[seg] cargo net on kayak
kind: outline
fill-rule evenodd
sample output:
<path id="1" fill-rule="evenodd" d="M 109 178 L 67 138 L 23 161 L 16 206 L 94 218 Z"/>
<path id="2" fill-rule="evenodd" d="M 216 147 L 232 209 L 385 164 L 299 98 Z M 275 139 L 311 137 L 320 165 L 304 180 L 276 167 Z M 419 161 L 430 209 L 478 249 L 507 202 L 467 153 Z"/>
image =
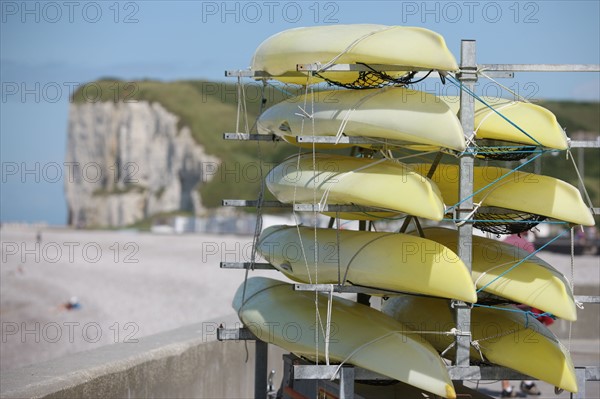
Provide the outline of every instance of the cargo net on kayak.
<path id="1" fill-rule="evenodd" d="M 432 71 L 431 69 L 422 79 L 413 80 L 418 71 L 411 71 L 400 77 L 394 77 L 383 71 L 378 71 L 366 64 L 362 63 L 356 63 L 371 69 L 368 71 L 359 71 L 357 79 L 349 83 L 345 83 L 337 81 L 325 76 L 318 72 L 315 72 L 315 75 L 324 80 L 331 85 L 342 87 L 349 89 L 364 89 L 381 88 L 389 86 L 405 86 L 411 84 L 417 83 L 427 78 Z"/>
<path id="2" fill-rule="evenodd" d="M 475 213 L 474 218 L 473 227 L 483 231 L 498 235 L 511 234 L 519 234 L 530 230 L 546 219 L 546 217 L 540 215 L 516 211 L 512 211 L 509 213 Z"/>
<path id="3" fill-rule="evenodd" d="M 481 159 L 504 161 L 516 161 L 528 158 L 530 156 L 541 151 L 538 147 L 531 145 L 507 145 L 497 144 L 498 142 L 487 140 L 478 140 L 478 142 L 472 150 L 473 155 Z"/>

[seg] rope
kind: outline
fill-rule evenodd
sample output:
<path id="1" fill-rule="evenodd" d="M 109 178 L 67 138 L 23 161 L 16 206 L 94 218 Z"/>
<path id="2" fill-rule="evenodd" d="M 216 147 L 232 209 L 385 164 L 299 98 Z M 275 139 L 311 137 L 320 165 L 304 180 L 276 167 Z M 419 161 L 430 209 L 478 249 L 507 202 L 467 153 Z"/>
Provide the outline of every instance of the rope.
<path id="1" fill-rule="evenodd" d="M 316 72 L 320 72 L 328 68 L 333 65 L 336 61 L 358 44 L 365 39 L 377 33 L 381 32 L 395 28 L 394 26 L 390 26 L 374 31 L 370 32 L 358 38 L 351 43 L 341 52 L 319 68 Z"/>
<path id="2" fill-rule="evenodd" d="M 348 176 L 353 173 L 361 171 L 378 164 L 387 161 L 387 159 L 383 158 L 376 161 L 372 162 L 368 164 L 352 170 L 344 172 L 338 175 L 336 175 L 337 179 L 336 184 L 340 182 L 344 178 Z M 324 208 L 327 203 L 329 195 L 335 184 L 330 184 L 324 191 L 318 204 L 319 206 L 319 211 L 323 211 Z M 315 173 L 313 181 L 315 196 L 314 201 L 316 205 L 316 175 Z M 313 170 L 316 172 L 315 160 L 313 161 Z M 315 159 L 314 153 L 313 155 L 313 160 Z M 315 209 L 315 214 L 317 212 Z"/>
<path id="3" fill-rule="evenodd" d="M 594 210 L 593 203 L 585 186 L 585 184 L 583 178 L 580 173 L 576 163 L 570 149 L 568 149 L 567 152 L 567 158 L 570 158 L 571 160 L 577 175 L 581 187 L 583 188 L 583 192 L 585 196 L 588 203 L 588 207 L 590 208 L 592 213 L 595 214 Z"/>
<path id="4" fill-rule="evenodd" d="M 475 287 L 484 276 L 489 272 L 498 268 L 514 263 L 514 262 L 510 261 L 512 262 L 507 262 L 497 265 L 494 266 L 488 269 L 481 273 L 481 275 L 474 281 Z"/>
<path id="5" fill-rule="evenodd" d="M 526 103 L 530 103 L 530 102 L 527 98 L 523 97 L 506 86 L 503 85 L 499 82 L 494 79 L 483 72 L 486 69 L 478 69 L 477 73 L 486 78 L 497 84 L 499 86 L 510 93 L 516 98 L 518 98 L 520 102 L 521 101 Z"/>
<path id="6" fill-rule="evenodd" d="M 486 120 L 491 116 L 494 114 L 491 112 L 488 113 L 488 114 L 484 116 L 478 125 L 474 132 L 475 137 L 478 131 Z M 512 103 L 506 104 L 496 109 L 498 111 L 500 111 L 513 105 L 517 104 L 517 102 L 510 102 Z"/>
<path id="7" fill-rule="evenodd" d="M 340 139 L 341 139 L 344 131 L 350 119 L 351 114 L 362 105 L 371 98 L 381 93 L 386 90 L 384 87 L 383 89 L 374 91 L 367 95 L 363 97 L 353 105 L 347 109 L 341 122 L 336 135 L 336 139 L 335 144 L 338 144 Z"/>
<path id="8" fill-rule="evenodd" d="M 507 122 L 536 143 L 537 145 L 542 146 L 542 144 L 528 133 L 516 124 L 495 109 L 473 91 L 463 85 L 461 81 L 457 80 L 456 78 L 451 75 L 448 75 L 448 80 L 452 83 L 457 86 L 471 96 L 476 99 L 489 108 Z"/>
<path id="9" fill-rule="evenodd" d="M 264 175 L 262 168 L 262 164 L 259 165 L 260 182 L 260 186 L 256 209 L 257 211 L 255 229 L 253 237 L 251 258 L 250 261 L 250 268 L 246 268 L 244 278 L 242 294 L 242 304 L 244 304 L 245 300 L 249 270 L 254 270 L 256 261 L 257 245 L 262 228 L 263 223 L 262 212 L 262 207 L 264 199 L 265 188 Z M 238 112 L 236 124 L 236 133 L 239 133 L 239 127 L 240 111 L 244 111 L 244 116 L 246 131 L 249 134 L 248 125 L 248 120 L 247 109 L 245 101 L 245 92 L 241 81 L 241 77 L 238 76 Z M 263 84 L 261 91 L 261 99 L 259 111 L 259 116 L 261 112 L 264 105 L 265 93 L 265 85 Z M 263 159 L 261 150 L 260 141 L 257 141 L 257 155 L 259 160 Z M 241 103 L 245 104 L 240 107 Z M 243 96 L 241 99 L 239 95 Z"/>
<path id="10" fill-rule="evenodd" d="M 339 371 L 343 365 L 347 362 L 355 355 L 359 352 L 367 347 L 384 339 L 392 335 L 399 333 L 404 335 L 409 334 L 424 334 L 447 335 L 447 336 L 452 335 L 456 336 L 463 333 L 455 328 L 450 329 L 452 330 L 446 332 L 434 331 L 418 331 L 396 330 L 388 332 L 361 345 L 355 349 L 338 365 L 333 374 L 331 380 L 334 380 Z"/>
<path id="11" fill-rule="evenodd" d="M 481 192 L 494 185 L 499 181 L 514 173 L 540 156 L 542 155 L 540 154 L 535 155 L 535 156 L 503 175 L 481 188 L 475 191 L 470 195 L 462 199 L 458 202 L 447 209 L 446 212 L 449 212 L 454 209 L 465 201 L 472 197 L 473 197 Z"/>
<path id="12" fill-rule="evenodd" d="M 537 249 L 533 252 L 529 254 L 514 265 L 509 268 L 505 271 L 500 274 L 491 281 L 476 291 L 478 293 L 488 287 L 496 281 L 524 262 L 526 261 L 546 247 L 555 241 L 563 235 L 566 232 L 564 231 Z"/>
<path id="13" fill-rule="evenodd" d="M 330 284 L 330 289 L 328 298 L 327 315 L 326 325 L 325 342 L 325 351 L 326 365 L 329 365 L 329 346 L 330 340 L 331 320 L 332 306 L 333 298 L 333 294 L 334 288 L 333 284 Z"/>
<path id="14" fill-rule="evenodd" d="M 571 273 L 570 278 L 570 284 L 571 292 L 574 293 L 574 243 L 575 239 L 574 232 L 574 226 L 570 230 L 570 256 L 571 254 L 570 261 L 570 269 Z M 572 321 L 569 321 L 568 337 L 568 341 L 567 346 L 569 353 L 571 348 L 572 328 Z"/>
<path id="15" fill-rule="evenodd" d="M 545 316 L 554 317 L 554 316 L 551 312 L 536 313 L 529 310 L 524 310 L 516 308 L 506 307 L 502 307 L 490 305 L 478 304 L 473 304 L 474 307 L 480 307 L 499 310 L 504 311 L 515 313 L 520 313 L 525 315 L 526 317 L 529 316 L 536 318 Z M 525 327 L 529 327 L 526 323 Z M 527 318 L 525 322 L 527 323 Z M 484 339 L 489 339 L 488 337 Z"/>

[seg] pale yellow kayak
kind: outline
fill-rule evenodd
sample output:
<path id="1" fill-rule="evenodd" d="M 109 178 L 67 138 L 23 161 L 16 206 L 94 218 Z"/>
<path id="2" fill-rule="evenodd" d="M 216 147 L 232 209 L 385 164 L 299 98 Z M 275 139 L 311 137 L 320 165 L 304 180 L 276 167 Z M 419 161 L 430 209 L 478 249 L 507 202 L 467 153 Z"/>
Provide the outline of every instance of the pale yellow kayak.
<path id="1" fill-rule="evenodd" d="M 309 228 L 309 227 L 284 226 L 271 226 L 263 231 L 258 242 L 257 249 L 262 256 L 290 279 L 306 283 L 315 282 L 333 284 L 346 280 L 350 284 L 387 290 L 420 294 L 457 299 L 474 303 L 477 299 L 473 282 L 470 275 L 463 262 L 448 248 L 434 241 L 406 234 L 375 232 Z"/>
<path id="2" fill-rule="evenodd" d="M 473 201 L 484 206 L 499 207 L 543 216 L 577 225 L 592 226 L 596 223 L 590 210 L 584 202 L 578 189 L 567 182 L 551 177 L 524 172 L 516 171 L 475 195 Z M 459 202 L 458 189 L 459 168 L 457 165 L 439 164 L 431 179 L 439 187 L 445 203 L 451 206 Z M 474 170 L 474 191 L 480 190 L 511 171 L 508 169 L 490 166 L 476 166 Z M 427 176 L 430 164 L 411 164 L 415 171 Z"/>
<path id="3" fill-rule="evenodd" d="M 540 145 L 546 148 L 564 150 L 568 148 L 567 136 L 552 112 L 545 108 L 535 104 L 519 101 L 490 97 L 481 97 L 493 110 L 481 102 L 474 99 L 475 109 L 475 115 L 474 126 L 477 139 L 484 139 L 505 141 L 511 143 L 534 145 Z M 457 114 L 460 107 L 459 96 L 447 96 L 441 97 Z M 525 131 L 531 138 L 497 114 L 494 110 L 498 112 Z"/>
<path id="4" fill-rule="evenodd" d="M 474 348 L 470 349 L 472 360 L 481 361 L 482 354 L 485 360 L 517 371 L 571 392 L 578 390 L 574 367 L 569 353 L 548 328 L 531 316 L 526 317 L 514 307 L 506 306 L 499 309 L 473 307 L 471 314 L 471 327 L 472 339 L 481 350 L 481 354 Z M 448 300 L 404 295 L 391 298 L 383 304 L 383 312 L 410 327 L 423 331 L 436 332 L 446 332 L 456 325 L 454 319 L 454 312 Z M 427 340 L 440 352 L 445 351 L 452 343 L 455 337 L 442 334 L 422 334 L 423 339 Z M 452 357 L 454 353 L 450 350 L 446 356 Z"/>
<path id="5" fill-rule="evenodd" d="M 262 134 L 275 134 L 296 145 L 295 136 L 331 136 L 342 135 L 394 140 L 404 142 L 404 147 L 420 150 L 427 150 L 445 148 L 461 151 L 465 150 L 465 141 L 463 131 L 459 121 L 452 109 L 444 102 L 434 95 L 399 87 L 368 90 L 326 90 L 285 100 L 267 109 L 259 118 L 257 124 L 258 132 Z M 311 118 L 301 111 L 305 108 Z"/>
<path id="6" fill-rule="evenodd" d="M 306 64 L 319 63 L 324 65 L 331 61 L 337 64 L 349 64 L 362 63 L 407 66 L 404 72 L 392 70 L 386 72 L 395 78 L 414 69 L 453 71 L 459 69 L 454 56 L 450 53 L 442 36 L 430 30 L 416 27 L 390 26 L 370 24 L 358 24 L 350 25 L 336 24 L 331 25 L 290 29 L 274 35 L 265 40 L 256 50 L 251 63 L 251 69 L 255 71 L 265 71 L 279 81 L 304 85 L 323 81 L 317 77 L 307 78 L 307 74 L 297 72 L 296 64 Z M 345 83 L 353 82 L 358 76 L 358 72 L 331 72 L 321 74 L 326 78 Z"/>
<path id="7" fill-rule="evenodd" d="M 333 297 L 331 309 L 331 322 L 329 352 L 329 358 L 332 363 L 346 362 L 381 374 L 447 398 L 455 398 L 456 394 L 444 364 L 434 348 L 415 334 L 411 334 L 405 326 L 388 316 L 372 308 L 341 298 Z M 243 323 L 260 339 L 296 354 L 313 360 L 317 358 L 315 336 L 315 292 L 293 292 L 291 285 L 280 281 L 261 277 L 254 277 L 247 280 L 245 291 L 243 282 L 235 294 L 233 305 Z M 326 295 L 317 295 L 319 311 L 324 324 L 323 330 L 317 326 L 318 338 L 318 358 L 322 363 L 325 358 L 324 334 L 328 300 Z"/>
<path id="8" fill-rule="evenodd" d="M 473 235 L 472 277 L 478 290 L 483 287 L 483 291 L 515 302 L 537 308 L 550 313 L 557 317 L 571 321 L 575 321 L 577 317 L 575 301 L 567 279 L 564 275 L 534 254 L 508 272 L 508 270 L 527 257 L 529 252 L 510 244 L 499 241 Z M 456 230 L 441 228 L 425 228 L 424 232 L 425 238 L 439 243 L 451 249 L 456 251 L 458 239 Z"/>
<path id="9" fill-rule="evenodd" d="M 444 206 L 442 198 L 436 186 L 428 179 L 420 175 L 404 164 L 390 160 L 361 158 L 324 154 L 306 154 L 290 157 L 270 171 L 266 178 L 266 184 L 270 192 L 282 203 L 315 203 L 320 205 L 333 204 L 357 205 L 378 208 L 382 210 L 395 211 L 434 220 L 441 220 L 444 215 Z M 345 214 L 341 218 L 356 218 L 351 215 Z M 368 213 L 358 217 L 372 218 Z"/>

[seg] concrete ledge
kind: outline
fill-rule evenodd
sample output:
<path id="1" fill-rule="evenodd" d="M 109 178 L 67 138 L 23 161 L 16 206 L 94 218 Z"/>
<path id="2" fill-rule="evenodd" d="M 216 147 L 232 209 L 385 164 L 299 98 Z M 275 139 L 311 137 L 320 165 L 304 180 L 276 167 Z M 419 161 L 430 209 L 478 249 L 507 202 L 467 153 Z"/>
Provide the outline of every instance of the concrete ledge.
<path id="1" fill-rule="evenodd" d="M 140 397 L 249 398 L 253 396 L 254 356 L 254 342 L 248 342 L 248 362 L 244 342 L 215 342 L 216 326 L 213 322 L 193 325 L 141 339 L 134 343 L 120 343 L 3 373 L 0 394 L 1 398 L 75 398 Z M 281 379 L 281 350 L 270 345 L 269 352 L 269 367 L 277 371 L 276 377 Z"/>

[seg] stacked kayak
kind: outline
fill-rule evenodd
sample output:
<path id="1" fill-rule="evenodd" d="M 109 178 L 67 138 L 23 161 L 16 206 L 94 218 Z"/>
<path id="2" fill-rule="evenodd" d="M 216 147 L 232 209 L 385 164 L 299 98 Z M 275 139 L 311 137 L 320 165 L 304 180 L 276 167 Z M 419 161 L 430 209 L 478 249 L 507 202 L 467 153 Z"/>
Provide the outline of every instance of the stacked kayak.
<path id="1" fill-rule="evenodd" d="M 567 150 L 569 141 L 553 113 L 535 104 L 484 97 L 476 101 L 474 131 L 465 133 L 458 119 L 459 97 L 439 96 L 406 88 L 418 71 L 437 70 L 442 77 L 459 69 L 441 36 L 427 29 L 363 24 L 290 29 L 266 39 L 257 49 L 250 64 L 257 77 L 306 86 L 306 94 L 285 100 L 265 110 L 255 124 L 259 134 L 281 137 L 285 142 L 312 150 L 287 158 L 270 170 L 265 179 L 267 189 L 281 203 L 307 206 L 330 217 L 330 228 L 278 225 L 265 228 L 256 241 L 256 252 L 287 278 L 302 283 L 326 285 L 329 294 L 295 290 L 286 282 L 260 277 L 246 279 L 236 293 L 233 305 L 243 323 L 259 338 L 310 360 L 341 365 L 354 364 L 448 399 L 457 397 L 442 357 L 451 358 L 456 333 L 469 327 L 456 325 L 451 299 L 472 304 L 472 360 L 508 367 L 571 392 L 578 391 L 571 356 L 551 332 L 537 320 L 531 308 L 572 322 L 578 319 L 572 289 L 564 275 L 538 257 L 512 245 L 488 238 L 473 237 L 471 271 L 457 254 L 460 241 L 456 230 L 439 227 L 422 228 L 418 219 L 426 219 L 429 224 L 451 218 L 459 202 L 459 166 L 442 163 L 401 163 L 393 151 L 410 152 L 408 157 L 422 156 L 424 151 L 468 157 L 497 142 L 497 152 L 539 149 Z M 574 225 L 593 226 L 594 219 L 576 187 L 552 177 L 489 166 L 475 166 L 473 179 L 475 208 L 467 221 L 477 227 L 477 217 L 527 218 L 522 224 L 527 230 L 546 218 Z M 367 221 L 405 217 L 416 222 L 418 233 L 367 231 L 365 222 L 359 232 L 332 227 L 334 218 Z M 334 295 L 340 286 L 350 286 L 383 296 L 382 312 Z M 344 88 L 335 90 L 307 87 L 324 82 Z M 353 146 L 349 156 L 325 151 Z"/>
<path id="2" fill-rule="evenodd" d="M 257 249 L 264 258 L 289 278 L 306 283 L 317 280 L 321 283 L 337 284 L 341 276 L 350 284 L 366 287 L 376 287 L 386 290 L 412 293 L 458 299 L 468 302 L 475 302 L 477 298 L 471 277 L 462 261 L 447 247 L 435 241 L 405 234 L 362 231 L 337 231 L 333 229 L 315 229 L 306 227 L 286 226 L 273 226 L 264 230 L 259 239 Z M 304 245 L 315 241 L 315 233 L 318 246 Z"/>
<path id="3" fill-rule="evenodd" d="M 472 271 L 472 278 L 478 290 L 544 311 L 566 320 L 573 321 L 577 320 L 575 300 L 568 281 L 566 277 L 546 262 L 539 258 L 516 246 L 499 241 L 478 236 L 473 236 Z M 425 228 L 424 233 L 425 238 L 441 244 L 449 248 L 458 248 L 458 231 L 445 228 Z M 459 260 L 458 256 L 455 261 Z"/>
<path id="4" fill-rule="evenodd" d="M 383 71 L 394 77 L 399 77 L 412 70 L 429 70 L 454 71 L 459 69 L 455 59 L 448 49 L 442 36 L 425 28 L 364 24 L 344 25 L 335 25 L 290 29 L 269 37 L 257 49 L 251 61 L 251 70 L 264 71 L 279 81 L 298 84 L 317 83 L 329 78 L 339 82 L 354 82 L 359 76 L 359 72 L 324 72 L 317 76 L 309 76 L 305 73 L 297 71 L 297 64 L 318 64 L 325 65 L 330 63 L 343 64 L 379 64 L 403 67 Z"/>
<path id="5" fill-rule="evenodd" d="M 574 367 L 569 353 L 550 330 L 531 316 L 525 317 L 513 307 L 484 308 L 476 307 L 471 310 L 471 324 L 472 341 L 471 358 L 475 361 L 486 361 L 507 367 L 571 392 L 577 392 L 577 385 Z M 384 303 L 382 311 L 411 328 L 429 332 L 422 335 L 423 340 L 430 343 L 440 352 L 447 351 L 449 358 L 452 354 L 452 348 L 448 349 L 453 342 L 454 337 L 443 333 L 454 326 L 454 312 L 447 300 L 406 296 L 393 297 Z"/>
<path id="6" fill-rule="evenodd" d="M 406 165 L 395 161 L 382 159 L 378 160 L 327 154 L 304 154 L 297 156 L 292 156 L 271 170 L 266 177 L 267 188 L 282 203 L 311 203 L 316 200 L 318 205 L 357 205 L 382 209 L 384 216 L 394 212 L 408 214 L 439 221 L 444 217 L 444 202 L 436 185 Z M 353 219 L 367 219 L 376 218 L 382 214 L 370 213 L 344 214 L 344 218 Z M 380 187 L 386 187 L 386 191 L 382 193 Z"/>
<path id="7" fill-rule="evenodd" d="M 475 166 L 474 171 L 473 182 L 474 202 L 486 207 L 495 207 L 538 215 L 576 225 L 593 226 L 595 222 L 591 212 L 584 202 L 579 190 L 570 184 L 558 179 L 546 176 L 491 166 Z M 458 188 L 459 174 L 459 167 L 455 165 L 442 164 L 438 165 L 431 179 L 439 189 L 446 204 L 453 205 L 459 202 Z M 411 164 L 410 166 L 421 175 L 426 176 L 431 168 L 431 164 Z"/>
<path id="8" fill-rule="evenodd" d="M 259 134 L 274 134 L 293 144 L 297 144 L 294 136 L 359 136 L 373 138 L 373 143 L 384 140 L 396 140 L 404 147 L 417 150 L 427 150 L 445 148 L 460 151 L 465 150 L 465 141 L 463 132 L 455 110 L 435 95 L 399 87 L 369 90 L 331 90 L 321 91 L 316 95 L 304 95 L 281 102 L 269 108 L 259 118 L 257 125 Z M 310 109 L 310 121 L 298 108 L 304 104 Z"/>
<path id="9" fill-rule="evenodd" d="M 445 365 L 433 347 L 422 340 L 401 323 L 370 307 L 345 299 L 336 297 L 332 298 L 331 315 L 331 330 L 328 351 L 325 347 L 326 338 L 317 326 L 319 347 L 315 348 L 315 294 L 307 292 L 295 292 L 289 284 L 259 276 L 247 280 L 236 292 L 233 303 L 241 321 L 260 339 L 279 346 L 298 355 L 311 359 L 325 360 L 326 352 L 331 362 L 349 362 L 446 398 L 455 398 L 456 395 Z M 326 296 L 320 294 L 317 299 L 319 310 L 322 315 L 328 315 L 328 301 Z"/>
<path id="10" fill-rule="evenodd" d="M 522 144 L 545 147 L 551 149 L 564 150 L 568 149 L 568 138 L 552 112 L 536 104 L 499 98 L 484 97 L 479 101 L 475 101 L 475 117 L 474 121 L 475 131 L 475 138 L 481 140 L 495 140 L 511 144 Z M 441 96 L 445 103 L 458 115 L 460 107 L 459 96 Z M 507 118 L 513 123 L 507 123 Z"/>

